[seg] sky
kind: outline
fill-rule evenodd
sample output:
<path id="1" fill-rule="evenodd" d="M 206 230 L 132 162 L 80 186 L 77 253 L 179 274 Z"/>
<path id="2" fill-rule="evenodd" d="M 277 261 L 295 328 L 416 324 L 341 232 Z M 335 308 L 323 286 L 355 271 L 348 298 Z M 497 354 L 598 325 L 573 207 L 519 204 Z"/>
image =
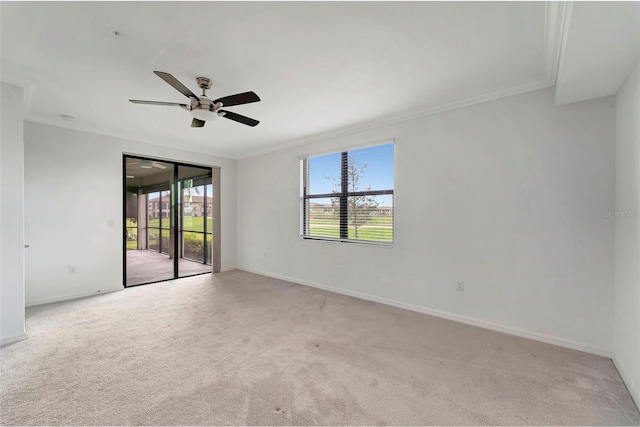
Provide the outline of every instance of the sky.
<path id="1" fill-rule="evenodd" d="M 349 150 L 349 159 L 362 171 L 360 183 L 358 190 L 363 191 L 368 189 L 375 190 L 382 190 L 393 189 L 394 161 L 394 144 L 388 144 L 354 150 Z M 309 194 L 317 194 L 330 193 L 339 189 L 341 162 L 341 153 L 334 153 L 328 155 L 309 157 Z M 376 200 L 383 206 L 392 206 L 392 196 L 376 196 Z M 317 203 L 328 203 L 323 199 L 318 199 Z"/>

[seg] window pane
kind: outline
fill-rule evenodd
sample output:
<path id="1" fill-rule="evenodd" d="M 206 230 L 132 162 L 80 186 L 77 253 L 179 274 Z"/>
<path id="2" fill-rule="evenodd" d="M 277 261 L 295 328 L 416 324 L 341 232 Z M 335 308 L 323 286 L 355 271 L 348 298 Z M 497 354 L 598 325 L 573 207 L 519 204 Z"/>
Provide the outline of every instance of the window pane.
<path id="1" fill-rule="evenodd" d="M 162 228 L 161 232 L 162 244 L 162 253 L 169 254 L 170 242 L 170 231 L 167 229 Z M 163 224 L 164 226 L 164 222 L 163 220 Z"/>
<path id="2" fill-rule="evenodd" d="M 126 228 L 126 250 L 133 249 L 138 249 L 137 238 L 137 231 L 138 229 L 136 223 L 131 219 L 127 217 Z"/>
<path id="3" fill-rule="evenodd" d="M 156 192 L 154 193 L 150 193 L 147 195 L 148 203 L 148 207 L 147 211 L 148 215 L 148 227 L 159 227 L 159 207 L 160 193 Z"/>
<path id="4" fill-rule="evenodd" d="M 171 220 L 171 209 L 170 204 L 171 200 L 170 191 L 162 191 L 161 204 L 162 228 L 167 230 L 170 228 Z M 163 244 L 163 253 L 164 251 L 164 242 Z"/>
<path id="5" fill-rule="evenodd" d="M 131 191 L 127 191 L 126 208 L 126 218 L 125 227 L 126 247 L 127 250 L 134 249 L 138 249 L 138 243 L 137 238 L 138 230 L 137 226 L 138 214 L 138 194 Z"/>
<path id="6" fill-rule="evenodd" d="M 160 232 L 159 228 L 160 224 L 159 210 L 160 192 L 155 192 L 147 194 L 147 232 L 148 244 L 147 248 L 152 250 L 159 251 L 160 249 Z"/>
<path id="7" fill-rule="evenodd" d="M 393 195 L 382 195 L 380 196 L 360 196 L 348 198 L 348 213 L 349 239 L 377 241 L 382 242 L 393 242 Z"/>
<path id="8" fill-rule="evenodd" d="M 339 200 L 330 198 L 319 198 L 317 199 L 310 199 L 309 204 L 308 220 L 309 226 L 309 236 L 340 238 L 339 211 Z"/>
<path id="9" fill-rule="evenodd" d="M 387 144 L 383 145 L 353 150 L 348 152 L 348 168 L 349 174 L 348 179 L 349 187 L 349 191 L 384 190 L 393 189 L 394 144 Z"/>
<path id="10" fill-rule="evenodd" d="M 309 177 L 308 190 L 307 194 L 327 194 L 336 191 L 340 191 L 341 167 L 341 152 L 327 155 L 309 158 Z"/>
<path id="11" fill-rule="evenodd" d="M 184 258 L 185 258 L 200 262 L 203 262 L 204 256 L 204 233 L 188 232 L 184 232 L 183 235 L 184 240 L 183 253 Z"/>
<path id="12" fill-rule="evenodd" d="M 149 228 L 148 231 L 148 249 L 159 251 L 159 229 L 155 229 Z"/>
<path id="13" fill-rule="evenodd" d="M 204 195 L 204 185 L 185 188 L 183 189 L 183 229 L 190 231 L 204 231 L 204 223 L 205 203 L 206 203 Z M 211 197 L 210 193 L 206 195 L 210 205 Z M 208 211 L 206 215 L 211 215 Z"/>

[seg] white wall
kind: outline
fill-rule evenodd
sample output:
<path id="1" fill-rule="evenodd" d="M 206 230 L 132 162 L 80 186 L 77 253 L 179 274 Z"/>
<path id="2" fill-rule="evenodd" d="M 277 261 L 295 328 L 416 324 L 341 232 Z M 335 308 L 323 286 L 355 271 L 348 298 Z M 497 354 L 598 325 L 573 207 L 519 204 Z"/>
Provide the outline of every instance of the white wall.
<path id="1" fill-rule="evenodd" d="M 23 88 L 1 82 L 0 89 L 0 243 L 0 344 L 7 344 L 26 338 L 24 305 L 25 307 L 24 217 L 24 151 L 23 128 Z"/>
<path id="2" fill-rule="evenodd" d="M 638 406 L 640 406 L 640 217 L 640 142 L 640 63 L 638 63 L 618 92 L 616 99 L 616 188 L 615 211 L 615 279 L 613 341 L 613 354 L 615 362 Z"/>
<path id="3" fill-rule="evenodd" d="M 221 205 L 222 243 L 221 266 L 223 270 L 235 268 L 236 264 L 236 161 L 132 141 L 29 122 L 25 122 L 25 213 L 26 241 L 30 246 L 26 260 L 26 304 L 30 305 L 122 289 L 123 285 L 122 274 L 123 265 L 122 246 L 123 227 L 122 210 L 122 153 L 136 154 L 197 164 L 221 167 Z M 69 274 L 69 265 L 76 265 L 76 274 Z M 108 220 L 113 220 L 113 227 L 108 227 Z"/>
<path id="4" fill-rule="evenodd" d="M 533 92 L 364 131 L 305 146 L 299 146 L 243 160 L 238 162 L 238 267 L 248 270 L 448 317 L 601 354 L 611 354 L 614 223 L 603 215 L 614 207 L 614 150 L 615 122 L 612 96 L 556 108 L 552 88 Z M 390 138 L 396 139 L 395 188 L 395 242 L 392 248 L 299 240 L 299 155 L 341 150 L 352 145 L 378 142 Z M 465 293 L 455 292 L 455 281 L 465 281 Z"/>

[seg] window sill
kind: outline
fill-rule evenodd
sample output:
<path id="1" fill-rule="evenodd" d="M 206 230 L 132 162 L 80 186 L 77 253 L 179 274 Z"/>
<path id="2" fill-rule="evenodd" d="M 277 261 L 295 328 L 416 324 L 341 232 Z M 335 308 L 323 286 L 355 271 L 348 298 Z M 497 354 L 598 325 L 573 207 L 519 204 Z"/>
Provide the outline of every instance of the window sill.
<path id="1" fill-rule="evenodd" d="M 312 241 L 337 244 L 345 244 L 352 245 L 367 246 L 389 248 L 393 248 L 393 242 L 377 242 L 361 240 L 330 238 L 320 237 L 304 236 L 300 235 L 300 240 L 307 241 Z"/>

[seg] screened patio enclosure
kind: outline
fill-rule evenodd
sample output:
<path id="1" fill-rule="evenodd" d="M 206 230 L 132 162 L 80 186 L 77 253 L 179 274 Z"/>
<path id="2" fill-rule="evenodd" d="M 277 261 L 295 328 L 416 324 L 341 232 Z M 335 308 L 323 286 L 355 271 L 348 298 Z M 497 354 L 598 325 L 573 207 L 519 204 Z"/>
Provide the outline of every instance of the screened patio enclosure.
<path id="1" fill-rule="evenodd" d="M 219 176 L 219 170 L 200 166 L 128 156 L 124 156 L 125 183 L 125 228 L 124 232 L 125 286 L 132 286 L 206 273 L 219 270 L 219 233 L 216 229 L 220 222 L 215 220 L 219 215 L 214 176 Z"/>

